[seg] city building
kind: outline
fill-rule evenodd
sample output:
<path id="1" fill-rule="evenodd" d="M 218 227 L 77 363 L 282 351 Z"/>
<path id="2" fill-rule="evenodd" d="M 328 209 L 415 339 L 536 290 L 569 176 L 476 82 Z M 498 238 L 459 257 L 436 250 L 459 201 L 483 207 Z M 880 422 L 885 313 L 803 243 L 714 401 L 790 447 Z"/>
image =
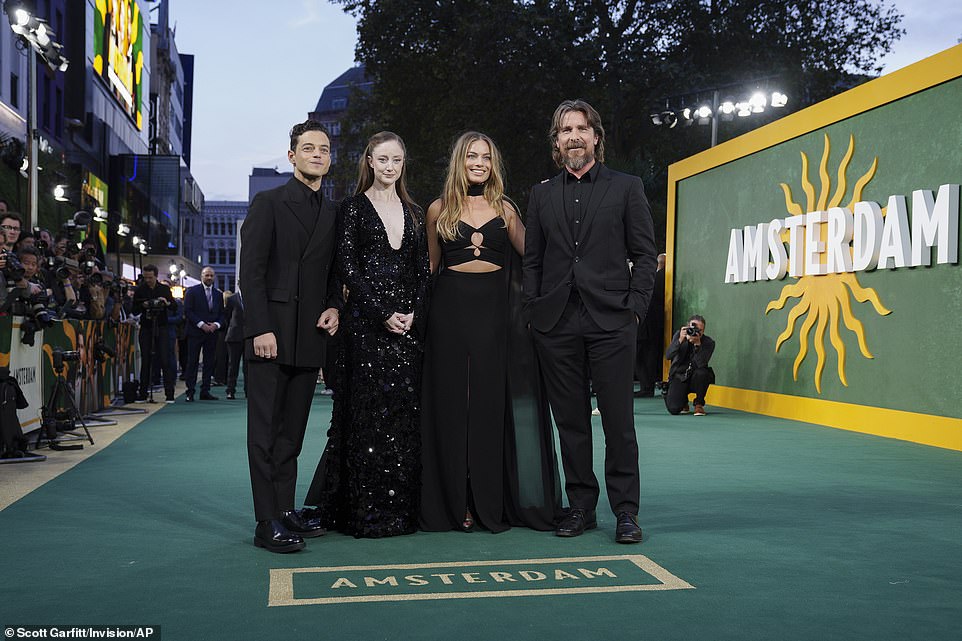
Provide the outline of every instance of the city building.
<path id="1" fill-rule="evenodd" d="M 261 168 L 253 167 L 249 179 L 249 195 L 248 202 L 252 202 L 255 195 L 259 192 L 274 188 L 287 183 L 293 176 L 293 171 L 285 172 L 278 171 L 277 168 Z"/>
<path id="2" fill-rule="evenodd" d="M 246 217 L 248 210 L 248 201 L 214 201 L 205 201 L 203 213 L 205 260 L 201 262 L 214 268 L 216 273 L 216 282 L 218 287 L 225 290 L 234 290 L 237 277 L 237 264 L 239 241 L 239 223 Z"/>
<path id="3" fill-rule="evenodd" d="M 353 191 L 356 178 L 355 168 L 364 147 L 346 149 L 348 128 L 345 119 L 351 99 L 358 92 L 370 92 L 374 83 L 366 76 L 364 64 L 351 68 L 324 87 L 315 109 L 308 114 L 309 118 L 319 121 L 330 133 L 332 148 L 332 168 L 328 177 L 322 184 L 325 197 L 340 200 Z"/>

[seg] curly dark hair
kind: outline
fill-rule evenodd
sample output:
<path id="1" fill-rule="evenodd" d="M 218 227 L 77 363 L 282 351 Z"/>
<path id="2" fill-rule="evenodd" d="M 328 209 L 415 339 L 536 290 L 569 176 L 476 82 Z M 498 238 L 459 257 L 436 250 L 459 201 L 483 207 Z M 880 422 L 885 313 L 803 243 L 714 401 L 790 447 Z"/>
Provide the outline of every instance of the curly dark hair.
<path id="1" fill-rule="evenodd" d="M 290 150 L 295 151 L 299 137 L 306 132 L 311 131 L 319 131 L 325 134 L 330 141 L 330 134 L 320 122 L 310 119 L 297 124 L 292 127 L 290 133 Z"/>

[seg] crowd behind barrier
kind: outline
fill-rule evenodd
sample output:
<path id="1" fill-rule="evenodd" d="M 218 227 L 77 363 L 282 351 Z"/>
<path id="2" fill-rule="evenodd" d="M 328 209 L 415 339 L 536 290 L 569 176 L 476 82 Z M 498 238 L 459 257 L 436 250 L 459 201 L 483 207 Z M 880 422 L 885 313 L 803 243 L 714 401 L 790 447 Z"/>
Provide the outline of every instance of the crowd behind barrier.
<path id="1" fill-rule="evenodd" d="M 18 384 L 28 405 L 16 411 L 24 435 L 41 427 L 41 411 L 48 400 L 56 382 L 54 351 L 59 350 L 68 355 L 63 361 L 63 373 L 79 413 L 86 415 L 110 406 L 114 398 L 121 393 L 123 382 L 135 379 L 140 357 L 137 337 L 138 329 L 135 324 L 103 321 L 66 319 L 55 321 L 49 326 L 37 331 L 32 345 L 23 343 L 21 339 L 24 317 L 5 315 L 0 317 L 0 378 L 12 377 Z M 8 425 L 3 425 L 3 433 L 12 428 Z"/>

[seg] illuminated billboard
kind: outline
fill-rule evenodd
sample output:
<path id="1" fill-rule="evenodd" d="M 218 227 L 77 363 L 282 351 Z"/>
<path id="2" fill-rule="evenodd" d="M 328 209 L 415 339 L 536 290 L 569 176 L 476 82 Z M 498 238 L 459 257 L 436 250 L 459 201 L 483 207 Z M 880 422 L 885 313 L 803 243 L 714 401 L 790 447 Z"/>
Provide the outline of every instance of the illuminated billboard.
<path id="1" fill-rule="evenodd" d="M 144 43 L 146 35 L 144 17 L 136 0 L 95 0 L 94 21 L 94 49 L 93 68 L 108 86 L 117 100 L 139 129 L 143 129 L 143 115 L 142 110 L 143 94 Z"/>

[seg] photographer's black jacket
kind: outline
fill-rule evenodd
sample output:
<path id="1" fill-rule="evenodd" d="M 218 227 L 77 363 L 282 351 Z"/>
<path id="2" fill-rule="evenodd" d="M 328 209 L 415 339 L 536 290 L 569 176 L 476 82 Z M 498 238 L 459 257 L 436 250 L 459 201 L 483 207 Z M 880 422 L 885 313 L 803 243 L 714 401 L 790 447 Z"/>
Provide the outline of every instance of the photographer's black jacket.
<path id="1" fill-rule="evenodd" d="M 702 335 L 700 348 L 687 341 L 679 343 L 679 331 L 675 331 L 666 353 L 665 358 L 672 361 L 669 370 L 669 380 L 678 378 L 685 380 L 690 362 L 693 368 L 707 368 L 715 347 L 715 342 L 707 335 Z"/>
<path id="2" fill-rule="evenodd" d="M 144 302 L 158 298 L 165 298 L 168 302 L 168 307 L 173 306 L 175 302 L 170 287 L 162 283 L 158 282 L 152 290 L 145 282 L 138 285 L 134 293 L 133 302 L 133 314 L 141 314 L 140 324 L 142 328 L 151 328 L 155 316 L 159 327 L 167 324 L 167 310 L 164 310 L 157 314 L 152 315 L 144 313 Z"/>

